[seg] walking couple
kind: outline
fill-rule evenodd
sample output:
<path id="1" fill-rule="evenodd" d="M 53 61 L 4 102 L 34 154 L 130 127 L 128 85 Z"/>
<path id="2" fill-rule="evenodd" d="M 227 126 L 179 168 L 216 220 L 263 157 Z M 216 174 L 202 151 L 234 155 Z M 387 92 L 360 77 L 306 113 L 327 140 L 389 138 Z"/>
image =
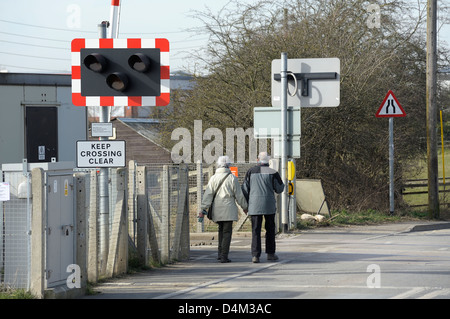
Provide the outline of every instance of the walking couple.
<path id="1" fill-rule="evenodd" d="M 229 166 L 230 162 L 228 156 L 222 156 L 218 158 L 216 171 L 209 181 L 204 194 L 201 206 L 203 212 L 198 216 L 201 222 L 212 204 L 212 220 L 219 225 L 218 252 L 218 260 L 223 263 L 232 261 L 228 258 L 232 234 L 232 222 L 238 220 L 238 210 L 236 202 L 251 219 L 252 231 L 252 239 L 251 250 L 253 263 L 258 263 L 261 255 L 261 234 L 262 222 L 264 217 L 266 230 L 265 247 L 268 260 L 277 261 L 278 257 L 275 253 L 276 248 L 275 239 L 275 225 L 276 203 L 274 192 L 281 193 L 284 189 L 284 185 L 278 172 L 269 167 L 269 155 L 265 152 L 261 152 L 258 157 L 258 165 L 247 171 L 242 188 L 235 176 L 231 172 Z"/>

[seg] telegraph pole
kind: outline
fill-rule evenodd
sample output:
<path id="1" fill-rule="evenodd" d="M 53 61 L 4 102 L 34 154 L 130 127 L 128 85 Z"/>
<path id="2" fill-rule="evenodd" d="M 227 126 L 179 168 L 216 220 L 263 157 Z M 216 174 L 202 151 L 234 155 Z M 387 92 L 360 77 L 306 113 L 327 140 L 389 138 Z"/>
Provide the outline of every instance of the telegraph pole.
<path id="1" fill-rule="evenodd" d="M 437 219 L 440 215 L 439 198 L 438 162 L 437 149 L 437 134 L 436 130 L 437 124 L 437 103 L 436 99 L 437 95 L 437 0 L 428 0 L 427 5 L 427 55 L 426 90 L 427 136 L 427 151 L 428 173 L 428 207 L 429 217 Z"/>

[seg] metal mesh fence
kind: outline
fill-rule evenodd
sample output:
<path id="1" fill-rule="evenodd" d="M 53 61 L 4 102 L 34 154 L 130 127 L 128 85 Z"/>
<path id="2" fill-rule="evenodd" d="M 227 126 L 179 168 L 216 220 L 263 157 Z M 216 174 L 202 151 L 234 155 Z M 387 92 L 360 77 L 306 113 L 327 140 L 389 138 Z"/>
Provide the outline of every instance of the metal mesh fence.
<path id="1" fill-rule="evenodd" d="M 170 164 L 146 164 L 146 177 L 149 208 L 152 218 L 151 222 L 154 227 L 155 234 L 160 250 L 173 250 L 173 246 L 164 248 L 164 244 L 174 245 L 181 238 L 174 238 L 177 232 L 176 227 L 180 227 L 180 214 L 186 214 L 186 205 L 189 212 L 189 232 L 208 231 L 212 232 L 217 230 L 217 225 L 205 217 L 203 224 L 199 224 L 197 220 L 203 193 L 208 182 L 215 171 L 215 167 L 197 164 Z M 3 182 L 9 183 L 10 189 L 10 200 L 0 202 L 0 287 L 29 289 L 30 285 L 32 197 L 31 195 L 31 173 L 19 171 L 10 172 L 4 171 L 0 174 Z M 134 204 L 136 197 L 136 186 L 130 187 L 135 182 L 133 174 L 128 174 L 128 188 L 129 233 L 131 240 L 135 241 L 136 215 Z M 92 197 L 97 197 L 96 184 L 97 174 L 93 173 L 88 184 L 86 207 L 89 207 L 89 214 L 95 214 L 98 204 L 92 201 Z M 116 171 L 110 169 L 110 220 L 114 218 L 114 211 L 113 207 L 117 193 L 117 189 L 126 185 L 119 186 Z M 240 184 L 242 184 L 247 170 L 255 164 L 235 164 Z M 240 230 L 249 230 L 248 222 Z M 79 170 L 75 171 L 88 173 L 92 170 Z M 98 241 L 89 245 L 99 245 Z M 186 193 L 189 198 L 186 203 Z"/>
<path id="2" fill-rule="evenodd" d="M 19 288 L 28 289 L 30 284 L 30 262 L 31 236 L 31 174 L 19 172 L 2 172 L 2 181 L 9 184 L 10 190 L 10 200 L 6 201 L 0 202 L 1 215 L 0 216 L 0 236 L 1 240 L 0 247 L 0 287 L 9 288 Z"/>
<path id="3" fill-rule="evenodd" d="M 155 226 L 159 226 L 161 219 L 160 213 L 163 208 L 168 209 L 171 214 L 170 233 L 173 234 L 174 221 L 178 207 L 178 196 L 182 185 L 179 176 L 180 167 L 187 169 L 188 173 L 189 215 L 189 226 L 190 232 L 213 231 L 217 231 L 217 224 L 205 218 L 202 226 L 198 225 L 197 217 L 199 212 L 203 193 L 209 180 L 214 173 L 216 169 L 214 165 L 196 164 L 189 164 L 181 165 L 175 164 L 171 165 L 159 164 L 138 164 L 145 165 L 147 169 L 147 180 L 150 210 L 155 215 Z M 168 169 L 170 189 L 169 208 L 162 206 L 162 195 L 164 167 Z M 238 180 L 242 186 L 247 170 L 254 166 L 255 164 L 242 163 L 244 164 L 233 164 L 232 166 L 237 168 Z M 245 223 L 241 230 L 249 230 L 249 223 Z M 161 230 L 158 228 L 158 234 Z"/>
<path id="4" fill-rule="evenodd" d="M 90 232 L 94 231 L 96 236 L 89 237 L 90 242 L 87 248 L 89 254 L 93 252 L 101 257 L 99 251 L 100 253 L 102 247 L 101 236 L 100 203 L 99 193 L 100 173 L 98 169 L 83 169 L 75 168 L 74 172 L 82 173 L 86 174 L 86 207 L 87 207 L 86 211 L 88 222 L 88 227 Z M 112 235 L 112 229 L 115 218 L 115 214 L 120 213 L 115 210 L 119 191 L 127 187 L 124 185 L 120 185 L 121 181 L 118 174 L 123 174 L 122 169 L 112 168 L 108 168 L 108 204 L 108 214 L 109 218 L 108 229 L 108 234 Z M 102 270 L 102 262 L 100 257 L 98 268 Z M 94 244 L 97 247 L 93 247 Z"/>
<path id="5" fill-rule="evenodd" d="M 183 214 L 185 202 L 182 202 L 181 192 L 183 191 L 182 182 L 182 174 L 186 174 L 186 166 L 155 164 L 147 164 L 146 169 L 147 189 L 149 210 L 151 218 L 152 230 L 156 238 L 160 251 L 173 251 L 173 245 L 176 240 L 175 238 L 178 216 Z"/>

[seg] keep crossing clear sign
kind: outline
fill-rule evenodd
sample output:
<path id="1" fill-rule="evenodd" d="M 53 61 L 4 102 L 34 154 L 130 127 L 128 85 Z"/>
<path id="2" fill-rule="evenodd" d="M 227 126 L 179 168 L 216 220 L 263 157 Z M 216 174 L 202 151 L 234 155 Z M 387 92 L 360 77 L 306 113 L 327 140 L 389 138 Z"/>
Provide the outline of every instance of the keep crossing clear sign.
<path id="1" fill-rule="evenodd" d="M 77 141 L 77 168 L 90 168 L 125 167 L 126 165 L 125 141 Z"/>
<path id="2" fill-rule="evenodd" d="M 405 117 L 406 113 L 395 96 L 393 92 L 389 90 L 386 96 L 376 114 L 376 117 Z"/>

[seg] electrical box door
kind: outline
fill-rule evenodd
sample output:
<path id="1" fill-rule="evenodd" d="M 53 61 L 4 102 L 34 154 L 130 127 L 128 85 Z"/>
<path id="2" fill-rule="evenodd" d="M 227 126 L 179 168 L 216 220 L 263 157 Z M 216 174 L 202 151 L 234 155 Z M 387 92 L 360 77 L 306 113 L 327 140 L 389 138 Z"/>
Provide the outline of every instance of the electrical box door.
<path id="1" fill-rule="evenodd" d="M 66 271 L 68 266 L 75 263 L 74 244 L 75 239 L 74 210 L 73 183 L 73 175 L 54 175 L 48 174 L 47 181 L 47 217 L 48 221 L 47 232 L 47 263 L 46 267 L 47 287 L 55 287 L 53 286 L 64 284 L 69 274 Z"/>

